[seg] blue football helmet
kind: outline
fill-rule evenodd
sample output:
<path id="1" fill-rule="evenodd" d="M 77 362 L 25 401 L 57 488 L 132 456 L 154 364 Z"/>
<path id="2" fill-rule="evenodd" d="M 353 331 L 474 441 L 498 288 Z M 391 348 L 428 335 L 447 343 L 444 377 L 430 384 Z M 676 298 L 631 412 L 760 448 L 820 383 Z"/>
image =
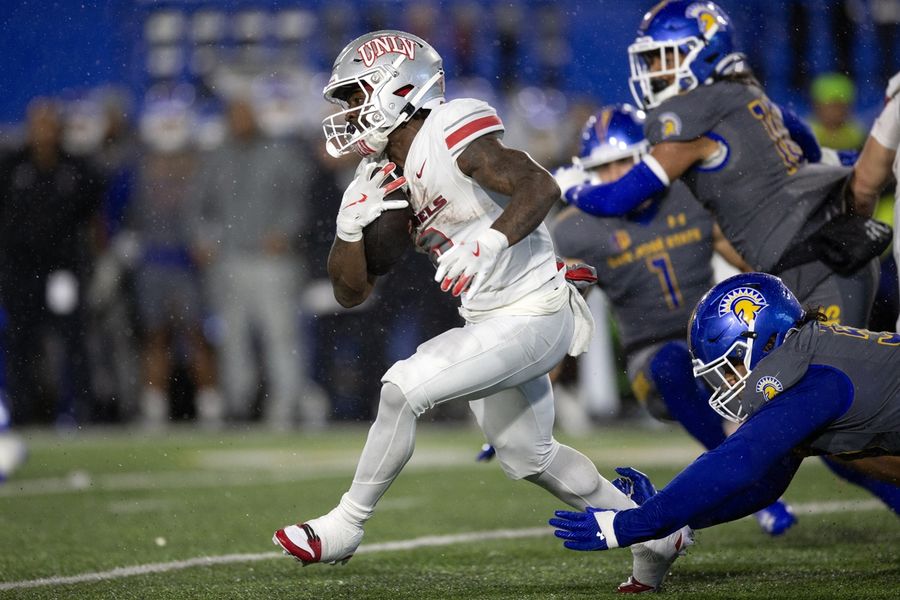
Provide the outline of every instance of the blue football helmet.
<path id="1" fill-rule="evenodd" d="M 740 402 L 740 394 L 750 373 L 765 356 L 782 344 L 788 334 L 805 314 L 799 302 L 777 276 L 761 273 L 744 273 L 729 278 L 718 284 L 703 296 L 694 310 L 689 323 L 689 344 L 693 359 L 694 377 L 702 377 L 715 390 L 709 400 L 710 406 L 723 417 L 739 424 L 748 416 Z"/>
<path id="2" fill-rule="evenodd" d="M 719 6 L 710 1 L 664 0 L 644 15 L 635 40 L 628 48 L 631 76 L 629 82 L 633 97 L 640 107 L 649 109 L 676 95 L 713 82 L 717 76 L 746 69 L 745 56 L 734 51 L 733 29 L 730 18 Z M 654 59 L 658 59 L 658 64 L 653 65 Z"/>
<path id="3" fill-rule="evenodd" d="M 586 171 L 621 159 L 632 158 L 636 163 L 649 149 L 649 143 L 643 134 L 644 112 L 628 104 L 621 104 L 602 107 L 599 112 L 588 119 L 581 133 L 581 147 L 579 155 L 573 158 L 573 164 L 579 165 Z"/>

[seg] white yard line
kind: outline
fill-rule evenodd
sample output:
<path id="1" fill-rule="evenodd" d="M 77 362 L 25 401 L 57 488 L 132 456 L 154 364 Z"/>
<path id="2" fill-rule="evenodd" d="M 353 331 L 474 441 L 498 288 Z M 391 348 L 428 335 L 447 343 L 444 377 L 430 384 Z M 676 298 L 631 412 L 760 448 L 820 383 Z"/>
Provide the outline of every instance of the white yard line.
<path id="1" fill-rule="evenodd" d="M 170 572 L 194 567 L 254 562 L 284 557 L 279 551 L 253 554 L 234 554 L 194 558 L 185 560 L 115 568 L 111 570 L 70 576 L 60 576 L 0 583 L 0 591 L 113 580 L 134 576 Z M 551 528 L 538 528 L 510 529 L 426 537 L 362 545 L 356 554 L 363 554 L 410 550 L 428 547 L 436 547 L 475 542 L 536 537 L 548 535 Z M 792 505 L 797 514 L 817 514 L 884 509 L 883 504 L 876 500 L 846 502 L 836 501 L 807 503 Z"/>
<path id="2" fill-rule="evenodd" d="M 253 562 L 285 557 L 280 551 L 252 554 L 234 554 L 195 558 L 164 563 L 155 563 L 117 568 L 107 571 L 79 574 L 81 575 L 51 577 L 5 583 L 0 583 L 0 591 L 104 581 L 140 575 L 161 573 L 186 569 L 194 567 Z M 411 539 L 363 545 L 357 550 L 357 554 L 410 550 L 428 547 L 435 547 L 492 540 L 515 539 L 548 535 L 550 528 L 536 528 L 477 532 L 440 536 L 429 536 Z"/>

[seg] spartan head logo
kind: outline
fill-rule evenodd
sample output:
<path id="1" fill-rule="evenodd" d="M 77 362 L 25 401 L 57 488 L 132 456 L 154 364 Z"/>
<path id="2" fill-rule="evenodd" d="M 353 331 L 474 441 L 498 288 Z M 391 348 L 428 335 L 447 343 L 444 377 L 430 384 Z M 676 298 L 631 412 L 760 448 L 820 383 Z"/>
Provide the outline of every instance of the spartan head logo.
<path id="1" fill-rule="evenodd" d="M 680 134 L 682 130 L 682 122 L 680 118 L 676 113 L 668 112 L 660 115 L 659 119 L 661 126 L 662 139 L 666 139 Z"/>
<path id="2" fill-rule="evenodd" d="M 720 26 L 727 23 L 724 18 L 714 5 L 707 2 L 697 2 L 689 6 L 686 10 L 686 16 L 697 20 L 699 29 L 707 39 L 718 30 Z"/>
<path id="3" fill-rule="evenodd" d="M 723 316 L 732 313 L 752 331 L 759 312 L 764 309 L 768 305 L 760 292 L 752 288 L 746 287 L 741 287 L 730 291 L 724 296 L 720 302 L 718 309 L 719 316 Z"/>
<path id="4" fill-rule="evenodd" d="M 599 139 L 602 141 L 606 141 L 608 133 L 608 130 L 613 114 L 611 109 L 604 109 L 601 113 L 595 124 L 595 130 Z"/>
<path id="5" fill-rule="evenodd" d="M 783 385 L 778 379 L 772 376 L 762 376 L 755 386 L 756 392 L 762 393 L 766 401 L 770 400 L 779 393 L 783 391 Z"/>

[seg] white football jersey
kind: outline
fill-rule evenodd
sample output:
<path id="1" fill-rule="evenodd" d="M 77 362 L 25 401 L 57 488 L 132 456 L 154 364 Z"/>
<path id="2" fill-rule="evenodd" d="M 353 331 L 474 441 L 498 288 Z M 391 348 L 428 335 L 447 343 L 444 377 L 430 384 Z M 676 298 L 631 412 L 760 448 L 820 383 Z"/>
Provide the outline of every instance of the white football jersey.
<path id="1" fill-rule="evenodd" d="M 472 141 L 490 132 L 503 132 L 503 125 L 495 110 L 485 102 L 473 99 L 457 99 L 438 106 L 431 111 L 412 143 L 407 156 L 404 173 L 409 183 L 410 203 L 415 215 L 416 243 L 417 250 L 428 254 L 433 261 L 455 243 L 473 240 L 497 219 L 502 210 L 479 184 L 461 172 L 456 162 L 457 158 Z M 554 248 L 547 227 L 542 223 L 534 232 L 499 255 L 497 266 L 473 299 L 462 294 L 463 309 L 470 311 L 488 311 L 528 301 L 528 295 L 537 292 L 545 293 L 560 285 Z"/>

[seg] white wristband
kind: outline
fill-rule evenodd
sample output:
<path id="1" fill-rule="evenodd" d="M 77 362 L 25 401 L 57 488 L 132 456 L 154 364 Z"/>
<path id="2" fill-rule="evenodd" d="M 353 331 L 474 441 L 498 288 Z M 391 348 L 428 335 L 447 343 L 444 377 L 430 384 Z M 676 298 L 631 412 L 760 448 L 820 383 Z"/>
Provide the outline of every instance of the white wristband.
<path id="1" fill-rule="evenodd" d="M 337 237 L 344 241 L 349 242 L 357 242 L 363 239 L 363 235 L 362 230 L 355 234 L 349 233 L 345 231 L 338 227 L 336 233 Z"/>
<path id="2" fill-rule="evenodd" d="M 592 513 L 599 527 L 600 531 L 605 538 L 609 549 L 618 548 L 619 544 L 614 531 L 613 522 L 618 512 L 613 511 L 603 511 Z"/>
<path id="3" fill-rule="evenodd" d="M 667 174 L 662 166 L 654 157 L 648 154 L 641 159 L 667 188 L 671 183 Z"/>
<path id="4" fill-rule="evenodd" d="M 507 236 L 498 230 L 491 227 L 480 236 L 480 241 L 483 243 L 490 243 L 492 247 L 497 247 L 499 252 L 509 248 L 509 242 Z"/>

